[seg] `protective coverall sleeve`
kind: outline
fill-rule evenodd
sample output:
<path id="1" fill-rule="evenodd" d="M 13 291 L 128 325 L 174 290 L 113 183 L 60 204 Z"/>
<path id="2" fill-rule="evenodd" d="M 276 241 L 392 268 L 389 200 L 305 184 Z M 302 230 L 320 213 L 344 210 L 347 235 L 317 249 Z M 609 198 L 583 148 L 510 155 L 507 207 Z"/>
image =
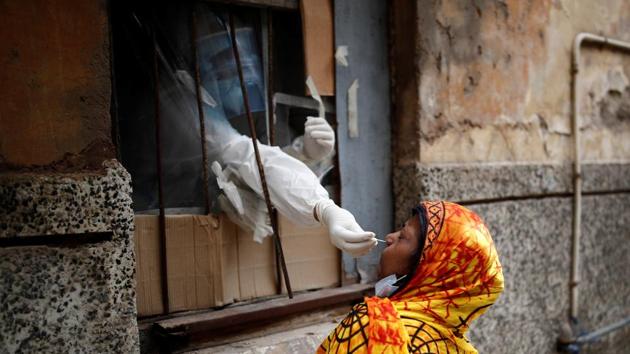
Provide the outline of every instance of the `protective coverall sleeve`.
<path id="1" fill-rule="evenodd" d="M 304 226 L 317 226 L 318 224 L 313 215 L 314 208 L 319 201 L 329 200 L 328 192 L 321 186 L 317 177 L 305 164 L 283 152 L 281 148 L 258 144 L 272 204 L 276 207 L 281 214 Z M 220 155 L 224 166 L 232 168 L 238 175 L 242 181 L 258 195 L 263 195 L 261 181 L 251 138 L 242 136 L 236 136 L 227 143 Z"/>
<path id="2" fill-rule="evenodd" d="M 328 193 L 320 183 L 316 175 L 302 162 L 284 153 L 281 148 L 258 144 L 271 201 L 280 213 L 297 223 L 306 226 L 317 226 L 320 222 L 328 228 L 331 240 L 337 247 L 357 257 L 365 254 L 376 245 L 375 235 L 362 229 L 349 211 L 339 207 L 330 199 Z M 226 121 L 214 121 L 206 137 L 212 150 L 217 152 L 221 163 L 245 185 L 262 198 L 263 194 L 261 181 L 251 138 L 236 133 Z M 314 218 L 314 213 L 318 215 L 318 220 Z"/>

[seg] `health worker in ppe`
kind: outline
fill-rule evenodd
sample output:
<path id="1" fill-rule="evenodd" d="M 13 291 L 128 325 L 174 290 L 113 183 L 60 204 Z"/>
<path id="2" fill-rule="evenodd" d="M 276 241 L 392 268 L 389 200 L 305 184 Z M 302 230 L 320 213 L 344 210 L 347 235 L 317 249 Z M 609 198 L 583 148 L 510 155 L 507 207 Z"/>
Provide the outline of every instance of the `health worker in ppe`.
<path id="1" fill-rule="evenodd" d="M 283 152 L 280 148 L 259 143 L 259 150 L 272 203 L 278 212 L 300 225 L 314 227 L 321 224 L 327 226 L 332 244 L 355 257 L 368 253 L 377 243 L 374 233 L 362 229 L 350 212 L 336 205 L 329 197 L 328 193 L 320 183 L 318 177 L 301 161 Z M 219 197 L 219 202 L 223 210 L 239 224 L 254 231 L 254 238 L 258 241 L 272 233 L 264 203 L 262 187 L 251 138 L 240 134 L 230 126 L 228 121 L 217 115 L 206 115 L 206 141 L 212 156 L 218 156 L 211 167 L 224 194 Z M 304 138 L 306 146 L 310 145 L 318 151 L 324 151 L 334 144 L 334 137 L 330 137 L 323 125 L 316 120 L 311 126 L 308 121 L 307 134 Z"/>
<path id="2" fill-rule="evenodd" d="M 124 25 L 117 46 L 128 60 L 117 60 L 119 78 L 117 86 L 123 114 L 120 121 L 125 144 L 122 152 L 134 184 L 134 210 L 149 211 L 159 207 L 159 196 L 163 197 L 164 207 L 175 212 L 195 213 L 206 208 L 205 195 L 214 197 L 207 206 L 215 212 L 220 206 L 232 219 L 253 232 L 258 242 L 272 233 L 264 201 L 251 139 L 245 135 L 249 132 L 236 65 L 227 28 L 227 14 L 205 3 L 196 3 L 195 39 L 191 35 L 190 13 L 186 7 L 168 7 L 172 12 L 161 14 L 161 21 L 147 20 L 149 15 L 132 11 L 119 19 Z M 296 223 L 309 226 L 327 225 L 333 244 L 356 257 L 366 253 L 376 244 L 373 233 L 365 231 L 358 225 L 351 213 L 335 205 L 315 174 L 304 164 L 330 156 L 334 143 L 334 132 L 321 116 L 306 121 L 300 148 L 293 148 L 291 154 L 304 160 L 298 160 L 279 148 L 259 144 L 272 201 L 279 213 Z M 242 11 L 235 17 L 236 35 L 247 93 L 257 132 L 265 132 L 266 95 L 260 46 L 258 12 Z M 156 121 L 160 121 L 160 134 L 163 192 L 157 193 L 158 178 L 155 153 L 156 135 L 147 133 Z M 199 140 L 201 128 L 199 106 L 203 111 L 205 152 Z M 158 89 L 157 96 L 145 93 L 147 88 Z M 151 49 L 143 45 L 147 39 L 154 42 Z M 157 59 L 157 71 L 147 64 Z M 195 56 L 192 52 L 192 40 L 197 43 Z M 211 166 L 202 166 L 203 157 Z M 212 182 L 216 179 L 222 191 Z M 257 134 L 262 142 L 265 134 Z M 208 167 L 208 174 L 204 175 L 204 167 Z"/>
<path id="3" fill-rule="evenodd" d="M 203 27 L 216 29 L 198 38 L 199 62 L 201 75 L 202 97 L 209 97 L 203 101 L 208 156 L 212 157 L 210 169 L 216 177 L 223 194 L 219 198 L 219 206 L 236 223 L 254 233 L 254 240 L 259 242 L 272 233 L 251 138 L 243 134 L 249 130 L 236 129 L 245 116 L 241 87 L 231 46 L 231 40 L 222 16 L 207 16 Z M 314 227 L 321 224 L 327 226 L 332 244 L 355 257 L 364 255 L 377 244 L 374 233 L 362 229 L 350 212 L 336 205 L 320 182 L 318 177 L 307 165 L 322 161 L 333 154 L 335 140 L 334 133 L 320 109 L 320 117 L 308 117 L 304 126 L 305 134 L 284 149 L 259 143 L 259 150 L 272 203 L 279 213 L 300 225 Z M 243 69 L 243 77 L 256 127 L 264 120 L 264 90 L 261 60 L 253 27 L 246 22 L 237 23 L 236 38 Z"/>

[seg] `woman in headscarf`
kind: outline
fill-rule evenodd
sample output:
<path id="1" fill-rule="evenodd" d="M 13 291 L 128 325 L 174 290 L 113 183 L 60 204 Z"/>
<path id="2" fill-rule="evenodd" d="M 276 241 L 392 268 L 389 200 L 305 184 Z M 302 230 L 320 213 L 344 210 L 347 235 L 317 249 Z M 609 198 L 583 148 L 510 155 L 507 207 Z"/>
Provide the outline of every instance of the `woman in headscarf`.
<path id="1" fill-rule="evenodd" d="M 318 353 L 475 353 L 476 349 L 464 336 L 471 322 L 485 312 L 496 300 L 503 289 L 503 276 L 497 253 L 488 230 L 478 215 L 464 207 L 453 203 L 439 201 L 435 202 L 423 202 L 414 208 L 411 216 L 400 230 L 386 235 L 387 246 L 382 254 L 380 262 L 380 280 L 376 286 L 377 296 L 366 298 L 364 302 L 354 306 L 350 314 L 331 332 L 318 349 Z"/>

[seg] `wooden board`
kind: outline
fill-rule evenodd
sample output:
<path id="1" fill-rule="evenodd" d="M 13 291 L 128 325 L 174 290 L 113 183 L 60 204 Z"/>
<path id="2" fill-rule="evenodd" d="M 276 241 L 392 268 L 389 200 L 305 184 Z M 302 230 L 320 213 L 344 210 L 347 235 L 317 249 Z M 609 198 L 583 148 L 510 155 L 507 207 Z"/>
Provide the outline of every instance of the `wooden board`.
<path id="1" fill-rule="evenodd" d="M 317 89 L 321 96 L 331 96 L 335 95 L 335 82 L 334 43 L 334 28 L 332 0 L 301 0 L 300 5 L 302 20 L 306 79 L 309 75 L 313 78 Z M 310 95 L 307 89 L 306 93 Z"/>

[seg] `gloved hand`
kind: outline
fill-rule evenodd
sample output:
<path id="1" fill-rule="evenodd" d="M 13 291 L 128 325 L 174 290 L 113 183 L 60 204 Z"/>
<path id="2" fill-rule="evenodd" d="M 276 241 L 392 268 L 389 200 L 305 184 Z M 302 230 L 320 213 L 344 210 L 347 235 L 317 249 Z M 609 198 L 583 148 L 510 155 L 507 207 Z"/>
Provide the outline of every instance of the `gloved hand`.
<path id="1" fill-rule="evenodd" d="M 304 153 L 307 158 L 315 161 L 319 161 L 326 157 L 333 151 L 335 142 L 335 135 L 333 129 L 328 123 L 325 118 L 312 117 L 308 117 L 305 124 L 304 143 Z"/>
<path id="2" fill-rule="evenodd" d="M 359 226 L 354 217 L 350 212 L 338 206 L 331 200 L 327 199 L 317 203 L 315 207 L 315 214 L 318 220 L 328 228 L 331 241 L 336 247 L 350 254 L 355 258 L 367 254 L 377 243 L 374 233 L 365 231 Z"/>

